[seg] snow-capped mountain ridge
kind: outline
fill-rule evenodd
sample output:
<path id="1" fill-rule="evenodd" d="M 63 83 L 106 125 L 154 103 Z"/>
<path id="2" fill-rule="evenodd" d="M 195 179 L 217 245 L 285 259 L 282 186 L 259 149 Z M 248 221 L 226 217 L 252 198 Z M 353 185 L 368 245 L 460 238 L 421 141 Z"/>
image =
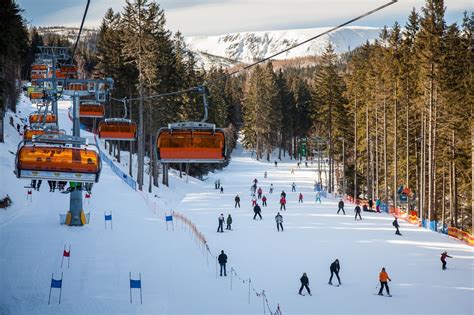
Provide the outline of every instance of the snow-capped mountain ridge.
<path id="1" fill-rule="evenodd" d="M 329 27 L 322 27 L 318 28 L 266 31 L 233 33 L 215 36 L 209 36 L 187 37 L 185 39 L 188 49 L 198 53 L 206 53 L 216 56 L 220 56 L 240 62 L 249 63 L 277 53 L 293 46 L 317 35 L 326 32 L 332 28 Z M 310 42 L 289 51 L 274 58 L 277 59 L 289 59 L 293 58 L 320 55 L 324 52 L 328 42 L 332 44 L 336 53 L 341 53 L 349 50 L 361 45 L 367 41 L 372 42 L 379 36 L 380 28 L 356 26 L 342 28 L 324 35 Z M 201 58 L 205 65 L 205 58 Z"/>

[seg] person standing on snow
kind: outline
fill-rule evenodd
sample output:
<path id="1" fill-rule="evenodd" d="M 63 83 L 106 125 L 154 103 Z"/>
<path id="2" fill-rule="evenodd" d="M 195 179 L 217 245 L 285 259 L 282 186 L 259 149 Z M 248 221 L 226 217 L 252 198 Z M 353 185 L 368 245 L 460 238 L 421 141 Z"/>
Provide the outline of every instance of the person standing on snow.
<path id="1" fill-rule="evenodd" d="M 253 219 L 256 220 L 256 219 L 257 214 L 260 218 L 261 221 L 262 219 L 261 213 L 261 209 L 260 206 L 257 204 L 256 204 L 253 210 L 254 210 L 254 215 Z"/>
<path id="2" fill-rule="evenodd" d="M 299 201 L 299 203 L 303 203 L 303 194 L 301 193 L 299 193 L 298 203 Z"/>
<path id="3" fill-rule="evenodd" d="M 389 296 L 391 296 L 390 294 L 387 280 L 390 281 L 392 281 L 383 267 L 379 275 L 379 279 L 381 287 L 380 288 L 378 295 L 383 295 L 383 289 L 385 286 L 388 297 Z"/>
<path id="4" fill-rule="evenodd" d="M 282 191 L 280 196 L 286 198 L 286 193 L 283 191 Z"/>
<path id="5" fill-rule="evenodd" d="M 452 256 L 449 256 L 445 250 L 441 255 L 441 258 L 440 259 L 442 263 L 442 270 L 446 270 L 446 266 L 447 262 L 446 263 L 446 258 L 452 258 Z"/>
<path id="6" fill-rule="evenodd" d="M 223 194 L 224 193 L 224 189 L 221 185 L 220 189 L 220 193 Z"/>
<path id="7" fill-rule="evenodd" d="M 321 195 L 319 191 L 316 193 L 315 199 L 315 203 L 319 201 L 320 204 L 321 202 Z"/>
<path id="8" fill-rule="evenodd" d="M 278 163 L 276 159 L 274 163 L 274 164 L 276 168 Z"/>
<path id="9" fill-rule="evenodd" d="M 355 220 L 357 220 L 357 216 L 359 216 L 360 220 L 362 220 L 361 215 L 361 209 L 359 205 L 357 204 L 354 211 L 355 211 Z"/>
<path id="10" fill-rule="evenodd" d="M 338 204 L 338 209 L 337 213 L 338 215 L 341 210 L 342 210 L 343 214 L 345 215 L 344 207 L 344 203 L 342 199 L 341 198 Z"/>
<path id="11" fill-rule="evenodd" d="M 263 195 L 262 200 L 262 206 L 266 207 L 267 205 L 267 199 L 265 195 Z"/>
<path id="12" fill-rule="evenodd" d="M 373 209 L 373 201 L 374 200 L 370 199 L 368 201 L 368 207 L 371 212 Z"/>
<path id="13" fill-rule="evenodd" d="M 215 183 L 215 188 L 217 191 L 218 187 L 218 183 L 216 179 L 214 185 Z"/>
<path id="14" fill-rule="evenodd" d="M 376 206 L 376 210 L 379 214 L 380 212 L 381 200 L 379 199 L 377 199 L 375 204 Z"/>
<path id="15" fill-rule="evenodd" d="M 282 196 L 280 200 L 280 212 L 282 209 L 286 211 L 286 198 Z"/>
<path id="16" fill-rule="evenodd" d="M 257 198 L 260 199 L 261 199 L 262 195 L 262 191 L 263 192 L 261 187 L 259 187 L 257 193 L 258 194 Z"/>
<path id="17" fill-rule="evenodd" d="M 340 286 L 341 284 L 340 278 L 338 272 L 339 274 L 340 267 L 339 260 L 337 259 L 330 265 L 330 269 L 331 275 L 328 284 L 332 285 L 332 279 L 334 274 L 335 274 L 338 280 Z"/>
<path id="18" fill-rule="evenodd" d="M 279 232 L 281 227 L 281 231 L 283 231 L 283 227 L 282 222 L 283 224 L 283 219 L 282 215 L 278 212 L 276 216 L 275 215 L 275 219 L 277 226 L 277 231 Z"/>
<path id="19" fill-rule="evenodd" d="M 271 184 L 269 189 L 269 193 L 272 194 L 273 192 L 273 188 L 274 190 L 273 185 L 274 184 Z"/>
<path id="20" fill-rule="evenodd" d="M 226 276 L 226 265 L 228 257 L 227 256 L 224 252 L 225 251 L 221 250 L 221 254 L 218 257 L 218 261 L 220 265 L 220 275 L 222 278 L 222 271 L 224 271 L 224 276 Z"/>
<path id="21" fill-rule="evenodd" d="M 221 188 L 221 183 L 219 178 L 217 181 L 217 185 L 218 189 Z"/>
<path id="22" fill-rule="evenodd" d="M 293 181 L 292 186 L 292 192 L 296 192 L 296 185 Z"/>
<path id="23" fill-rule="evenodd" d="M 232 218 L 230 214 L 229 214 L 226 220 L 226 225 L 227 223 L 226 230 L 232 230 L 231 227 L 232 222 Z"/>
<path id="24" fill-rule="evenodd" d="M 291 174 L 294 174 L 294 169 L 292 167 L 291 172 Z"/>
<path id="25" fill-rule="evenodd" d="M 264 178 L 267 178 L 267 171 L 265 171 L 264 174 Z"/>
<path id="26" fill-rule="evenodd" d="M 223 226 L 225 219 L 223 214 L 221 212 L 221 214 L 218 219 L 218 227 L 217 232 L 219 232 L 223 233 Z"/>
<path id="27" fill-rule="evenodd" d="M 253 195 L 251 200 L 252 202 L 252 206 L 255 206 L 257 203 L 257 199 L 255 195 Z"/>
<path id="28" fill-rule="evenodd" d="M 400 228 L 397 217 L 396 216 L 392 224 L 396 229 L 396 230 L 395 234 L 398 235 L 402 236 L 400 235 L 402 235 L 399 230 L 399 226 Z"/>
<path id="29" fill-rule="evenodd" d="M 240 198 L 238 194 L 237 194 L 234 200 L 235 200 L 235 208 L 237 208 L 237 205 L 240 209 Z"/>
<path id="30" fill-rule="evenodd" d="M 306 273 L 303 273 L 303 276 L 300 278 L 301 286 L 299 290 L 299 294 L 302 295 L 303 295 L 302 292 L 303 288 L 306 288 L 307 291 L 310 296 L 311 294 L 309 287 L 309 280 Z"/>

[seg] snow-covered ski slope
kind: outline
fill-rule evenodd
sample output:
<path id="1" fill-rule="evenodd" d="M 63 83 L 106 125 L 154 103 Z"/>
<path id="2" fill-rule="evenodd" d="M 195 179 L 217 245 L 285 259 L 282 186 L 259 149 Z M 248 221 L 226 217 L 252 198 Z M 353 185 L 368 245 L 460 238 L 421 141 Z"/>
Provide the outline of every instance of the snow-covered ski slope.
<path id="1" fill-rule="evenodd" d="M 7 141 L 0 145 L 0 197 L 8 193 L 15 203 L 9 209 L 0 209 L 0 314 L 139 314 L 263 314 L 262 299 L 253 293 L 248 305 L 248 285 L 234 277 L 230 291 L 230 268 L 234 268 L 241 278 L 251 278 L 253 287 L 260 291 L 264 289 L 272 311 L 279 303 L 284 314 L 472 314 L 474 291 L 474 257 L 472 248 L 446 236 L 400 222 L 403 236 L 395 236 L 390 215 L 362 213 L 363 221 L 354 221 L 353 206 L 346 205 L 346 215 L 336 215 L 337 199 L 323 199 L 322 204 L 315 204 L 312 188 L 316 174 L 313 167 L 297 169 L 295 163 L 279 163 L 276 169 L 272 163 L 254 161 L 241 147 L 234 152 L 232 161 L 226 169 L 211 175 L 203 182 L 192 179 L 188 183 L 173 174 L 170 188 L 158 188 L 148 200 L 157 199 L 156 215 L 141 195 L 127 187 L 104 163 L 100 182 L 94 186 L 92 200 L 84 205 L 85 212 L 91 212 L 91 224 L 79 228 L 59 225 L 59 214 L 67 212 L 69 195 L 49 192 L 45 181 L 40 192 L 33 192 L 33 202 L 26 201 L 25 193 L 27 181 L 15 179 L 13 172 L 14 152 L 20 137 L 12 126 L 6 124 Z M 163 214 L 172 208 L 190 218 L 205 235 L 214 254 L 224 250 L 228 256 L 228 276 L 216 279 L 214 261 L 209 263 L 188 232 L 177 225 L 174 231 L 166 231 Z M 268 199 L 268 207 L 262 207 L 263 220 L 253 220 L 249 189 L 255 177 Z M 389 284 L 393 298 L 375 296 L 379 270 L 385 267 L 392 280 Z M 282 189 L 287 193 L 287 211 L 282 211 L 285 231 L 277 233 L 274 217 L 278 211 L 278 201 Z M 330 263 L 337 257 L 340 261 L 342 287 L 328 286 Z M 61 304 L 57 305 L 58 291 L 53 289 L 51 306 L 47 303 L 52 272 L 57 279 L 63 271 L 64 278 Z M 133 292 L 133 304 L 130 304 L 129 271 L 135 279 L 141 273 L 143 285 L 143 305 L 139 304 L 139 292 Z M 234 230 L 216 234 L 219 213 L 232 214 Z M 307 271 L 313 296 L 298 296 L 299 278 Z M 62 102 L 60 108 L 60 126 L 69 131 L 70 123 L 66 114 L 68 102 Z M 60 267 L 63 248 L 71 244 L 70 268 Z M 440 253 L 446 249 L 451 256 L 446 272 L 441 270 Z M 33 108 L 27 100 L 20 103 L 18 116 L 25 117 Z M 113 211 L 113 229 L 104 228 L 104 211 Z M 220 179 L 225 192 L 221 195 L 214 187 L 215 179 Z M 241 198 L 241 209 L 234 209 L 234 197 L 237 192 Z M 298 204 L 297 196 L 300 191 L 304 196 L 304 204 Z M 270 182 L 276 187 L 273 194 L 267 193 Z M 297 185 L 297 193 L 290 192 L 293 180 Z M 266 180 L 263 175 L 266 170 L 269 174 Z M 291 168 L 295 168 L 295 175 L 290 174 Z"/>

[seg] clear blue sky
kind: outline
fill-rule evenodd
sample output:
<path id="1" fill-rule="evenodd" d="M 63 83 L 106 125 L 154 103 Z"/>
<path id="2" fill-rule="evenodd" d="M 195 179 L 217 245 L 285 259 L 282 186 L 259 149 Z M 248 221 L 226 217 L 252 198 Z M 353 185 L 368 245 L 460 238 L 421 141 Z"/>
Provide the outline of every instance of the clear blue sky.
<path id="1" fill-rule="evenodd" d="M 390 0 L 163 0 L 158 2 L 165 11 L 167 19 L 167 27 L 173 31 L 180 30 L 185 36 L 208 35 L 215 35 L 232 32 L 283 29 L 306 28 L 328 26 L 333 26 L 382 4 Z M 79 26 L 86 0 L 17 0 L 18 5 L 24 10 L 24 17 L 30 25 L 40 26 L 51 25 Z M 419 11 L 425 0 L 399 0 L 397 3 L 367 18 L 356 23 L 356 25 L 371 26 L 391 26 L 396 20 L 403 26 L 410 11 L 414 7 Z M 86 22 L 86 26 L 97 27 L 107 8 L 111 7 L 116 11 L 120 11 L 125 4 L 125 0 L 92 0 Z M 474 0 L 444 0 L 447 7 L 446 19 L 448 23 L 461 21 L 463 11 L 473 12 Z"/>

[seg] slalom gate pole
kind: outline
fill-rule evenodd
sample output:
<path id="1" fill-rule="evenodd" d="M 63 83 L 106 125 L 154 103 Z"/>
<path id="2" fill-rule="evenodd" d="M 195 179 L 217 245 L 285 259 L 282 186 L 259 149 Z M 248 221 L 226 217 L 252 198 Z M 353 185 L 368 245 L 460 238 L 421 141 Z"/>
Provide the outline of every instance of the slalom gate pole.
<path id="1" fill-rule="evenodd" d="M 132 304 L 132 289 L 130 284 L 131 282 L 131 272 L 129 272 L 129 279 L 130 293 L 130 304 Z"/>
<path id="2" fill-rule="evenodd" d="M 111 226 L 111 230 L 113 230 L 113 216 L 111 221 L 110 219 Z M 112 211 L 110 211 L 110 215 L 112 216 Z"/>
<path id="3" fill-rule="evenodd" d="M 50 301 L 51 297 L 52 286 L 50 285 L 49 297 L 48 301 L 48 305 L 50 305 Z M 52 283 L 53 278 L 53 274 L 52 272 L 51 281 Z"/>
<path id="4" fill-rule="evenodd" d="M 265 314 L 266 314 L 265 303 L 265 292 L 263 289 L 261 296 L 262 295 L 263 312 Z"/>
<path id="5" fill-rule="evenodd" d="M 142 286 L 141 277 L 141 273 L 139 273 L 140 285 L 140 299 L 142 305 Z"/>
<path id="6" fill-rule="evenodd" d="M 106 222 L 108 221 L 105 220 L 106 212 L 105 210 L 104 213 L 104 227 L 106 231 Z"/>
<path id="7" fill-rule="evenodd" d="M 59 296 L 59 305 L 61 302 L 62 290 L 62 286 L 63 280 L 62 282 L 63 278 L 63 271 L 61 274 L 61 284 Z"/>
<path id="8" fill-rule="evenodd" d="M 61 269 L 63 265 L 64 256 L 64 253 L 66 246 L 64 245 L 62 257 L 61 262 Z"/>
<path id="9" fill-rule="evenodd" d="M 251 278 L 249 278 L 249 283 L 248 298 L 248 304 L 250 304 L 250 297 L 251 283 Z"/>
<path id="10" fill-rule="evenodd" d="M 69 246 L 69 250 L 68 265 L 68 269 L 69 269 L 71 254 L 71 243 Z"/>

